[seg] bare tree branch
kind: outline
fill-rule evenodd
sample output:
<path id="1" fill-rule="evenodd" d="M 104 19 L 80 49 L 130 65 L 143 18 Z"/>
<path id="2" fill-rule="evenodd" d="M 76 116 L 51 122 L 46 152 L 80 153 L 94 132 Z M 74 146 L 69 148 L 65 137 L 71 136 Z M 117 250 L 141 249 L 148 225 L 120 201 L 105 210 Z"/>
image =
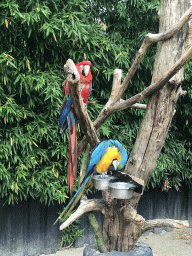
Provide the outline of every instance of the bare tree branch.
<path id="1" fill-rule="evenodd" d="M 132 107 L 129 108 L 141 109 L 142 110 L 146 110 L 147 108 L 147 104 L 142 104 L 136 103 L 130 106 Z"/>
<path id="2" fill-rule="evenodd" d="M 140 49 L 139 50 L 134 62 L 131 67 L 126 76 L 122 84 L 121 88 L 114 98 L 114 102 L 118 101 L 121 97 L 126 89 L 129 83 L 129 82 L 135 73 L 135 72 L 140 64 L 141 61 L 147 49 L 150 44 L 160 42 L 158 41 L 163 41 L 167 40 L 176 34 L 181 28 L 189 19 L 192 14 L 192 8 L 191 6 L 181 18 L 177 24 L 171 29 L 166 32 L 161 33 L 157 34 L 150 34 L 152 33 L 147 34 Z"/>
<path id="3" fill-rule="evenodd" d="M 136 103 L 132 105 L 131 104 L 130 108 L 138 109 L 145 110 L 147 109 L 147 104 L 144 104 Z M 119 101 L 114 104 L 114 106 L 118 107 L 116 106 L 120 103 L 126 102 L 125 101 L 127 100 L 120 99 Z"/>
<path id="4" fill-rule="evenodd" d="M 191 47 L 183 57 L 188 55 L 189 58 L 185 59 L 187 60 L 180 59 L 180 66 L 178 62 L 174 65 L 172 70 L 167 72 L 168 76 L 154 84 L 148 87 L 142 92 L 134 96 L 122 103 L 115 105 L 115 103 L 120 99 L 127 87 L 131 79 L 135 73 L 149 45 L 156 42 L 163 41 L 167 40 L 176 34 L 181 28 L 189 19 L 192 14 L 192 7 L 190 7 L 175 26 L 171 29 L 166 32 L 161 33 L 157 34 L 150 34 L 152 33 L 147 34 L 130 69 L 127 74 L 122 84 L 118 89 L 117 95 L 114 97 L 110 97 L 110 102 L 108 101 L 93 124 L 96 129 L 99 129 L 102 123 L 107 119 L 109 115 L 113 113 L 130 107 L 134 107 L 136 103 L 148 97 L 155 92 L 161 89 L 170 78 L 191 58 L 191 52 L 192 48 Z M 87 144 L 87 139 L 85 135 L 78 147 L 78 157 L 85 148 Z M 178 63 L 178 67 L 174 66 Z M 110 110 L 110 108 L 113 104 L 113 106 Z M 184 61 L 183 63 L 182 65 L 182 61 Z"/>
<path id="5" fill-rule="evenodd" d="M 97 133 L 91 121 L 82 98 L 80 94 L 79 83 L 80 76 L 75 66 L 74 62 L 70 59 L 69 58 L 64 66 L 64 70 L 66 74 L 68 77 L 68 85 L 69 91 L 73 104 L 74 109 L 81 127 L 89 142 L 91 146 L 92 147 L 96 146 L 99 141 L 99 137 L 98 139 Z"/>
<path id="6" fill-rule="evenodd" d="M 182 27 L 190 18 L 192 14 L 192 7 L 190 7 L 184 14 L 180 19 L 178 23 L 172 28 L 166 32 L 161 33 L 157 34 L 151 34 L 149 33 L 148 35 L 153 38 L 152 39 L 153 43 L 161 41 L 164 41 L 169 39 L 177 33 Z"/>
<path id="7" fill-rule="evenodd" d="M 105 106 L 105 107 L 110 106 L 113 101 L 114 98 L 120 89 L 121 85 L 122 71 L 121 69 L 115 69 L 114 72 L 113 77 L 113 81 L 111 94 L 109 99 Z"/>
<path id="8" fill-rule="evenodd" d="M 172 69 L 167 72 L 163 78 L 162 78 L 157 82 L 149 86 L 141 92 L 126 100 L 111 107 L 110 106 L 105 109 L 99 114 L 98 118 L 94 121 L 93 125 L 94 125 L 97 130 L 102 124 L 111 114 L 125 109 L 133 106 L 134 104 L 147 98 L 154 93 L 161 89 L 175 74 L 179 70 L 191 59 L 192 55 L 192 47 L 190 47 L 188 51 L 182 56 L 178 62 L 176 62 Z M 81 143 L 78 148 L 78 156 L 82 151 L 79 150 L 82 150 L 86 145 L 85 139 L 84 137 Z"/>
<path id="9" fill-rule="evenodd" d="M 189 222 L 187 220 L 181 221 L 183 220 L 166 219 L 154 219 L 156 220 L 151 220 L 145 221 L 144 225 L 142 229 L 142 233 L 143 233 L 148 230 L 155 228 L 167 227 L 176 228 L 185 228 L 189 227 Z"/>
<path id="10" fill-rule="evenodd" d="M 75 212 L 60 226 L 60 230 L 62 230 L 66 228 L 71 224 L 77 219 L 83 215 L 84 213 L 92 211 L 101 211 L 99 212 L 104 213 L 105 209 L 105 205 L 103 200 L 99 199 L 94 199 L 90 200 L 82 200 L 79 206 Z"/>
<path id="11" fill-rule="evenodd" d="M 95 121 L 94 124 L 97 129 L 99 124 L 99 128 L 106 119 L 107 117 L 113 113 L 127 108 L 131 106 L 137 102 L 139 102 L 147 98 L 162 88 L 171 78 L 172 77 L 190 60 L 192 56 L 192 46 L 191 46 L 188 51 L 184 54 L 162 78 L 157 82 L 149 86 L 141 92 L 128 99 L 123 102 L 108 108 L 108 109 L 105 110 L 105 114 L 104 116 L 100 115 L 98 117 Z"/>

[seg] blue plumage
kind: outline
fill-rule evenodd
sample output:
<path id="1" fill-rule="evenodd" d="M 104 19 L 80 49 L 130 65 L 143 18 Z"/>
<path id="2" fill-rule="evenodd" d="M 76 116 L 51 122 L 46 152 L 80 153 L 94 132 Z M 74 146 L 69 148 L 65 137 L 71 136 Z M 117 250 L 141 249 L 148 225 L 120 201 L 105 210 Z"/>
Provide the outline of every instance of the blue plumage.
<path id="1" fill-rule="evenodd" d="M 116 140 L 107 140 L 109 141 L 104 141 L 102 142 L 96 147 L 91 156 L 87 170 L 87 173 L 101 160 L 103 156 L 106 152 L 109 147 L 117 146 L 119 152 L 121 156 L 121 161 L 120 161 L 118 166 L 117 167 L 118 169 L 122 169 L 126 163 L 128 158 L 128 155 L 126 150 L 122 144 Z"/>
<path id="2" fill-rule="evenodd" d="M 70 96 L 69 94 L 66 105 L 65 106 L 62 111 L 61 115 L 60 116 L 59 123 L 61 128 L 60 133 L 62 133 L 65 129 L 66 128 L 65 125 L 66 120 L 68 115 L 70 111 L 70 109 L 72 105 L 72 101 Z"/>
<path id="3" fill-rule="evenodd" d="M 116 140 L 107 140 L 109 141 L 104 141 L 99 144 L 93 151 L 91 155 L 87 170 L 83 182 L 82 182 L 80 187 L 69 203 L 65 209 L 58 218 L 54 224 L 57 223 L 60 218 L 65 214 L 65 218 L 66 218 L 75 206 L 85 191 L 87 187 L 88 183 L 92 176 L 95 171 L 94 168 L 102 159 L 105 154 L 106 153 L 107 153 L 109 148 L 111 148 L 116 147 L 121 157 L 121 159 L 117 167 L 118 169 L 122 169 L 125 165 L 127 161 L 128 157 L 127 151 L 126 150 L 122 144 Z M 110 163 L 111 164 L 115 159 L 112 159 Z M 108 171 L 103 169 L 102 171 Z"/>

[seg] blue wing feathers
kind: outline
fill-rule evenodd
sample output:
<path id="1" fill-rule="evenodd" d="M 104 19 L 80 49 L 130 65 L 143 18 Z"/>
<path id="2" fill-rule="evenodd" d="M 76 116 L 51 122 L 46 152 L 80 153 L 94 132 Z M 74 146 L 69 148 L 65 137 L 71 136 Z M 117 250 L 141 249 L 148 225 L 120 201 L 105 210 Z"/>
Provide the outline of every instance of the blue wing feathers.
<path id="1" fill-rule="evenodd" d="M 61 116 L 60 114 L 60 119 L 59 121 L 61 129 L 63 129 L 65 122 L 70 111 L 70 109 L 72 105 L 72 101 L 70 96 L 69 96 L 66 104 L 63 110 L 62 111 Z"/>
<path id="2" fill-rule="evenodd" d="M 95 165 L 101 160 L 106 151 L 109 146 L 109 141 L 104 141 L 102 142 L 96 147 L 92 153 L 89 163 L 86 173 L 88 173 L 94 166 Z"/>

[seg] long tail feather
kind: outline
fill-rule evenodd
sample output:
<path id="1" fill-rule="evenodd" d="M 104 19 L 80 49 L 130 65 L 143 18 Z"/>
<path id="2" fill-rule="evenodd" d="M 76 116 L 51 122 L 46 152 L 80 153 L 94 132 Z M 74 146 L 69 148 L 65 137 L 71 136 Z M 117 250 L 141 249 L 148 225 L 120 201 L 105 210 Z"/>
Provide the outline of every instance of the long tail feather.
<path id="1" fill-rule="evenodd" d="M 68 161 L 68 184 L 69 188 L 70 196 L 72 196 L 73 186 L 73 181 L 72 166 L 72 157 L 71 150 L 72 152 L 71 147 L 72 147 L 71 144 L 71 138 L 70 140 L 71 135 L 69 133 L 69 146 Z"/>
<path id="2" fill-rule="evenodd" d="M 75 176 L 76 178 L 77 168 L 77 139 L 76 126 L 77 126 L 75 118 L 72 112 L 71 111 L 68 117 L 69 136 L 69 145 L 68 162 L 68 180 L 70 196 L 72 196 L 73 188 L 73 184 Z"/>
<path id="3" fill-rule="evenodd" d="M 76 193 L 70 201 L 67 206 L 57 219 L 53 225 L 57 223 L 61 217 L 65 214 L 64 220 L 65 218 L 66 220 L 66 218 L 70 213 L 76 205 L 81 197 L 85 191 L 87 187 L 88 183 L 91 178 L 93 174 L 94 170 L 91 170 L 89 174 L 86 175 L 80 187 Z"/>
<path id="4" fill-rule="evenodd" d="M 72 147 L 72 173 L 74 178 L 76 178 L 77 172 L 77 125 L 76 121 L 73 128 L 73 132 L 71 137 Z"/>

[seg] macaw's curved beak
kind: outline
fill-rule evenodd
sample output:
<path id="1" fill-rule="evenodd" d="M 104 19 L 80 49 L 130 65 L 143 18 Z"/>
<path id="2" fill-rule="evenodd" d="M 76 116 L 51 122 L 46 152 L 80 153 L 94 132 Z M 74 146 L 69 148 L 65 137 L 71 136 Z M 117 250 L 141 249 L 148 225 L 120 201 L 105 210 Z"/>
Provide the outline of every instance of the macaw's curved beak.
<path id="1" fill-rule="evenodd" d="M 89 65 L 85 65 L 84 68 L 84 75 L 86 78 L 89 72 L 90 68 L 90 66 Z"/>

